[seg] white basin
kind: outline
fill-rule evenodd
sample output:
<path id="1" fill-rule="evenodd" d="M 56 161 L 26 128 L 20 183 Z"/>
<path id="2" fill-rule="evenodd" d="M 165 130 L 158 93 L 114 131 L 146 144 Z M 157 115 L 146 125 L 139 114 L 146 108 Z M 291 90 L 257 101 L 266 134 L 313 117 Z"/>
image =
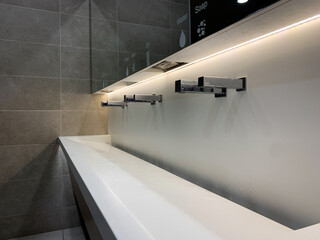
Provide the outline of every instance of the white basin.
<path id="1" fill-rule="evenodd" d="M 168 240 L 193 240 L 197 239 L 202 240 L 258 240 L 291 239 L 295 231 L 215 194 L 179 177 L 110 145 L 110 136 L 87 136 L 83 137 L 60 137 L 59 139 L 72 171 L 88 205 L 102 236 L 106 225 L 110 227 L 116 238 L 120 240 L 147 240 L 151 239 Z"/>

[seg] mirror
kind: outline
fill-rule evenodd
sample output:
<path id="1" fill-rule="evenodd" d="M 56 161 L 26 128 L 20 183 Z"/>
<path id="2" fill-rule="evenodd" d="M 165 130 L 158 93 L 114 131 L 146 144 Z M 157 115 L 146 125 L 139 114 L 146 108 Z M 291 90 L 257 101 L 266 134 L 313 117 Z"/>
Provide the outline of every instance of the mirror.
<path id="1" fill-rule="evenodd" d="M 103 45 L 109 42 L 117 46 L 114 50 L 109 53 L 97 54 L 91 51 L 92 81 L 92 92 L 96 92 L 132 75 L 156 63 L 158 64 L 151 68 L 156 71 L 162 71 L 164 72 L 185 63 L 183 61 L 179 62 L 170 62 L 162 60 L 175 53 L 241 20 L 253 13 L 274 3 L 280 0 L 164 0 L 113 0 L 117 5 L 116 20 L 112 20 L 106 27 L 112 26 L 108 34 L 102 35 L 97 39 L 91 39 L 92 42 L 99 42 Z M 91 30 L 96 29 L 95 24 L 102 24 L 95 20 L 91 22 Z"/>

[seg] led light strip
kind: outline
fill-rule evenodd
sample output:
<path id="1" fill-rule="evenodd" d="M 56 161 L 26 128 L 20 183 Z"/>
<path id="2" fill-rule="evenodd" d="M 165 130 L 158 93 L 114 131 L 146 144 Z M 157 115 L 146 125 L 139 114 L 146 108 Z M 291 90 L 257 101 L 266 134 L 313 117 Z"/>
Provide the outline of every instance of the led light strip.
<path id="1" fill-rule="evenodd" d="M 121 90 L 125 90 L 131 87 L 137 86 L 137 85 L 157 78 L 161 77 L 165 75 L 181 69 L 208 59 L 216 56 L 230 51 L 241 47 L 257 41 L 276 34 L 292 28 L 297 26 L 311 21 L 320 18 L 320 14 L 317 14 L 317 15 L 287 26 L 271 32 L 252 39 L 228 48 L 217 52 L 197 60 L 191 62 L 182 66 L 166 72 L 144 80 L 140 81 L 129 86 L 124 87 L 113 91 L 114 92 L 106 93 L 109 94 L 115 93 Z"/>

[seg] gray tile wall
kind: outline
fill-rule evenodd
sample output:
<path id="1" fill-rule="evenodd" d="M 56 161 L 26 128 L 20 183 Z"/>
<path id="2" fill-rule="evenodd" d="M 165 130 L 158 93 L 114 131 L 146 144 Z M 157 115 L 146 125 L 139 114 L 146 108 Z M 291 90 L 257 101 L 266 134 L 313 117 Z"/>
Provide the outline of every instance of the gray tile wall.
<path id="1" fill-rule="evenodd" d="M 80 225 L 78 211 L 72 191 L 68 169 L 62 152 L 57 145 L 57 137 L 63 135 L 107 134 L 107 112 L 98 105 L 104 96 L 91 95 L 91 76 L 103 79 L 115 78 L 118 72 L 111 71 L 114 67 L 109 59 L 115 57 L 116 41 L 107 37 L 116 35 L 117 28 L 114 21 L 116 5 L 109 1 L 95 1 L 90 8 L 98 19 L 94 19 L 95 27 L 91 30 L 97 40 L 91 41 L 90 36 L 89 6 L 88 1 L 74 0 L 0 0 L 0 240 L 62 229 Z M 96 66 L 92 67 L 90 44 L 95 47 L 93 54 Z M 110 61 L 109 68 L 105 68 L 99 61 Z"/>

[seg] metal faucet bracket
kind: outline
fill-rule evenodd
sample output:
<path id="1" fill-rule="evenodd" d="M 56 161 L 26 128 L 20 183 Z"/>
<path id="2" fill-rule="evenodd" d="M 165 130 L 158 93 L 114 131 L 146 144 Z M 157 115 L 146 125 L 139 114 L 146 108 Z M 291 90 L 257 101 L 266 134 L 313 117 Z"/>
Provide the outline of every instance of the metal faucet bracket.
<path id="1" fill-rule="evenodd" d="M 234 79 L 230 78 L 226 78 L 208 77 L 205 76 L 198 78 L 198 87 L 202 88 L 209 87 L 217 87 L 229 89 L 236 89 L 236 91 L 245 91 L 246 89 L 246 77 Z"/>
<path id="2" fill-rule="evenodd" d="M 177 80 L 175 83 L 175 92 L 180 93 L 196 93 L 211 94 L 215 94 L 215 97 L 225 97 L 227 93 L 227 92 L 226 88 L 220 87 L 206 87 L 208 86 L 203 87 L 199 87 L 198 85 L 198 81 L 190 80 Z"/>
<path id="3" fill-rule="evenodd" d="M 124 102 L 142 102 L 151 103 L 151 105 L 155 105 L 157 101 L 158 102 L 162 102 L 162 95 L 150 94 L 137 94 L 133 95 L 124 95 Z"/>
<path id="4" fill-rule="evenodd" d="M 127 104 L 126 102 L 112 102 L 109 101 L 105 102 L 101 102 L 101 107 L 121 107 L 123 108 L 128 105 Z"/>

